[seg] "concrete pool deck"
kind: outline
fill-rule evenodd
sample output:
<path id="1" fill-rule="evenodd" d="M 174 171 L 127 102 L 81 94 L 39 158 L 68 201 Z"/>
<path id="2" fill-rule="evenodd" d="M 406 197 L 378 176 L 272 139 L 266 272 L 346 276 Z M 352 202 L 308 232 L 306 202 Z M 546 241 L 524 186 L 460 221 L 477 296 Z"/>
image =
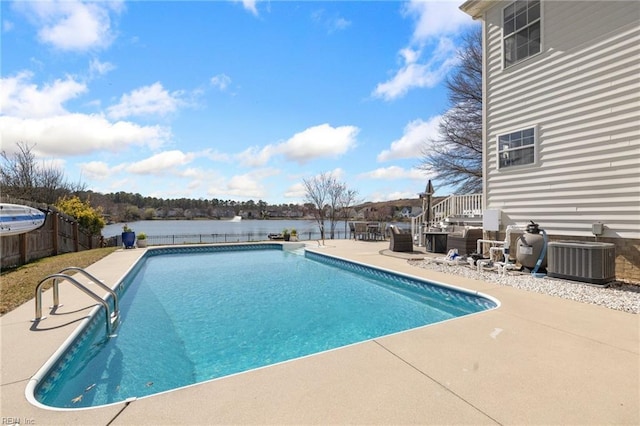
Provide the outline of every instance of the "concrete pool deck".
<path id="1" fill-rule="evenodd" d="M 390 243 L 341 240 L 328 240 L 325 246 L 310 249 L 434 281 L 459 286 L 495 297 L 502 303 L 498 309 L 357 344 L 308 357 L 145 398 L 101 408 L 72 411 L 45 410 L 31 405 L 24 396 L 28 381 L 78 325 L 94 305 L 94 301 L 72 287 L 61 285 L 61 308 L 46 319 L 34 326 L 34 300 L 1 317 L 0 414 L 3 424 L 91 424 L 108 425 L 225 424 L 640 424 L 640 316 L 415 267 L 408 264 L 407 257 L 422 257 L 420 253 L 382 255 Z M 119 250 L 86 269 L 112 286 L 145 251 Z M 44 307 L 51 305 L 51 289 L 43 294 Z"/>

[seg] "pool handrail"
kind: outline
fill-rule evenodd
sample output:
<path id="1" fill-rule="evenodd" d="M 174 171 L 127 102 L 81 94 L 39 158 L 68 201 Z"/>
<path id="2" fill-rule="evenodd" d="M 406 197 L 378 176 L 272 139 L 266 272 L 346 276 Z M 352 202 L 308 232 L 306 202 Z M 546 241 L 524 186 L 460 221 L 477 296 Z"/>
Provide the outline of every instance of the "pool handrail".
<path id="1" fill-rule="evenodd" d="M 83 292 L 101 304 L 105 309 L 107 336 L 111 335 L 112 329 L 118 318 L 118 312 L 110 312 L 109 304 L 102 298 L 74 278 L 68 275 L 60 273 L 48 275 L 41 280 L 36 287 L 35 294 L 35 317 L 31 322 L 39 322 L 45 319 L 42 315 L 42 288 L 44 283 L 49 280 L 52 279 L 56 280 L 61 279 L 68 281 Z"/>
<path id="2" fill-rule="evenodd" d="M 101 280 L 80 267 L 70 266 L 72 267 L 67 267 L 59 271 L 58 274 L 62 274 L 68 271 L 74 271 L 78 272 L 82 274 L 111 295 L 113 299 L 113 312 L 119 313 L 118 297 L 115 291 L 108 286 Z M 53 306 L 55 307 L 59 306 L 59 291 L 58 278 L 54 282 L 53 292 L 54 304 Z"/>

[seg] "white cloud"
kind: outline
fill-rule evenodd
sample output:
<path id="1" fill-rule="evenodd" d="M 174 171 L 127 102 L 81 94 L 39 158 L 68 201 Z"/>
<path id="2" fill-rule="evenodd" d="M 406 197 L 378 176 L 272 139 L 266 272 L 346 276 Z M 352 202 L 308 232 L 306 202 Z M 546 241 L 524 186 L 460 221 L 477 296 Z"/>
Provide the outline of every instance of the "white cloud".
<path id="1" fill-rule="evenodd" d="M 193 178 L 193 179 L 197 178 L 201 178 L 203 175 L 202 170 L 195 168 L 191 167 L 186 169 L 181 172 L 181 176 L 188 178 Z"/>
<path id="2" fill-rule="evenodd" d="M 2 20 L 2 32 L 11 32 L 14 28 L 15 27 L 14 23 L 8 20 Z"/>
<path id="3" fill-rule="evenodd" d="M 419 119 L 412 121 L 405 126 L 403 136 L 399 139 L 392 142 L 390 148 L 379 153 L 376 159 L 380 162 L 398 159 L 419 158 L 422 156 L 423 149 L 428 140 L 438 135 L 438 125 L 442 116 L 435 116 L 426 121 Z"/>
<path id="4" fill-rule="evenodd" d="M 406 48 L 401 50 L 400 55 L 403 59 L 404 64 L 391 79 L 383 83 L 379 83 L 374 91 L 373 95 L 387 100 L 392 100 L 403 96 L 410 90 L 416 88 L 432 88 L 439 84 L 446 76 L 453 67 L 457 65 L 458 61 L 456 47 L 450 39 L 444 37 L 439 40 L 436 48 L 426 62 L 422 61 L 423 49 L 417 50 Z"/>
<path id="5" fill-rule="evenodd" d="M 45 167 L 53 169 L 57 169 L 62 170 L 66 166 L 67 162 L 65 159 L 59 158 L 56 158 L 52 159 L 47 159 L 42 161 L 42 163 Z"/>
<path id="6" fill-rule="evenodd" d="M 127 171 L 135 174 L 146 175 L 150 174 L 161 175 L 165 175 L 176 167 L 185 165 L 191 162 L 196 157 L 192 154 L 186 154 L 178 150 L 172 150 L 159 153 L 145 159 L 132 164 L 127 167 Z"/>
<path id="7" fill-rule="evenodd" d="M 306 194 L 306 190 L 304 185 L 301 181 L 292 185 L 284 191 L 284 197 L 286 198 L 296 200 L 303 200 Z"/>
<path id="8" fill-rule="evenodd" d="M 303 164 L 313 159 L 325 157 L 338 157 L 356 146 L 356 137 L 359 132 L 359 128 L 352 126 L 347 126 L 333 127 L 328 124 L 324 124 L 312 127 L 296 134 L 288 140 L 280 144 L 276 147 L 276 151 L 282 154 L 288 159 Z"/>
<path id="9" fill-rule="evenodd" d="M 416 22 L 413 37 L 414 41 L 420 42 L 433 38 L 437 38 L 443 35 L 458 33 L 463 28 L 473 24 L 472 19 L 466 14 L 459 9 L 461 2 L 457 0 L 441 1 L 443 0 L 435 1 L 413 0 L 404 4 L 403 15 L 412 17 Z"/>
<path id="10" fill-rule="evenodd" d="M 203 168 L 199 167 L 187 167 L 177 170 L 173 170 L 173 176 L 188 179 L 189 183 L 183 184 L 179 179 L 172 179 L 172 182 L 191 190 L 204 187 L 208 185 L 212 187 L 217 186 L 223 187 L 225 181 L 219 170 L 217 169 L 207 167 Z M 173 191 L 177 194 L 185 194 L 189 192 L 177 192 Z"/>
<path id="11" fill-rule="evenodd" d="M 215 87 L 221 91 L 225 91 L 228 87 L 231 82 L 231 78 L 225 74 L 220 74 L 211 78 L 210 81 L 211 85 Z"/>
<path id="12" fill-rule="evenodd" d="M 363 173 L 358 176 L 360 178 L 371 179 L 388 180 L 405 179 L 424 180 L 424 173 L 416 169 L 410 169 L 408 170 L 398 166 L 391 166 L 389 167 L 376 169 L 369 172 Z"/>
<path id="13" fill-rule="evenodd" d="M 90 66 L 89 70 L 91 75 L 104 75 L 111 71 L 115 69 L 114 65 L 108 62 L 101 62 L 97 59 L 91 59 Z"/>
<path id="14" fill-rule="evenodd" d="M 339 17 L 334 19 L 329 22 L 329 33 L 333 33 L 334 32 L 343 30 L 347 28 L 351 25 L 351 21 L 341 17 Z"/>
<path id="15" fill-rule="evenodd" d="M 236 157 L 240 162 L 241 165 L 247 167 L 260 167 L 266 165 L 275 152 L 274 145 L 267 145 L 261 149 L 258 147 L 251 147 L 236 155 Z"/>
<path id="16" fill-rule="evenodd" d="M 79 164 L 81 170 L 83 174 L 90 179 L 103 180 L 109 177 L 112 173 L 111 169 L 107 163 L 100 161 L 91 161 L 91 162 Z"/>
<path id="17" fill-rule="evenodd" d="M 299 203 L 304 202 L 306 195 L 306 189 L 302 180 L 312 176 L 290 176 L 289 179 L 294 179 L 298 181 L 285 190 L 283 196 L 293 201 Z M 337 181 L 340 182 L 344 181 L 346 173 L 344 169 L 339 167 L 332 170 L 316 174 L 312 177 L 318 179 L 322 175 L 333 178 Z"/>
<path id="18" fill-rule="evenodd" d="M 200 179 L 194 179 L 186 185 L 187 189 L 191 190 L 192 191 L 197 189 L 201 186 L 202 182 Z"/>
<path id="19" fill-rule="evenodd" d="M 68 77 L 40 87 L 31 82 L 33 75 L 29 72 L 21 72 L 15 76 L 0 79 L 0 104 L 2 108 L 0 119 L 0 133 L 3 149 L 10 153 L 20 141 L 35 145 L 34 154 L 46 156 L 71 155 L 80 155 L 103 150 L 115 152 L 122 151 L 133 145 L 144 146 L 154 149 L 159 147 L 172 137 L 170 130 L 161 126 L 145 126 L 126 121 L 111 121 L 101 114 L 69 113 L 64 106 L 66 102 L 77 98 L 88 91 L 86 85 Z"/>
<path id="20" fill-rule="evenodd" d="M 331 177 L 338 181 L 342 180 L 345 175 L 345 170 L 339 167 L 332 170 L 319 173 L 314 176 L 314 178 L 319 178 L 323 175 L 326 177 Z"/>
<path id="21" fill-rule="evenodd" d="M 216 150 L 207 149 L 204 151 L 202 151 L 201 155 L 205 157 L 206 157 L 212 161 L 219 162 L 228 162 L 231 160 L 231 156 L 227 154 L 223 153 L 220 152 Z"/>
<path id="22" fill-rule="evenodd" d="M 153 149 L 159 147 L 171 137 L 170 130 L 160 126 L 142 126 L 135 123 L 122 121 L 110 122 L 100 115 L 68 114 L 34 119 L 0 116 L 0 132 L 3 149 L 9 151 L 18 142 L 22 141 L 30 144 L 37 143 L 33 151 L 41 155 L 80 155 L 103 150 L 115 152 L 122 151 L 132 145 L 145 146 Z"/>
<path id="23" fill-rule="evenodd" d="M 316 9 L 311 15 L 311 19 L 326 29 L 328 34 L 331 34 L 336 32 L 341 31 L 349 27 L 352 22 L 340 16 L 327 16 L 325 9 Z"/>
<path id="24" fill-rule="evenodd" d="M 227 186 L 226 195 L 261 198 L 265 196 L 265 190 L 261 182 L 250 175 L 238 175 L 231 178 Z"/>
<path id="25" fill-rule="evenodd" d="M 267 192 L 264 183 L 267 178 L 280 174 L 280 171 L 272 168 L 265 168 L 250 172 L 250 173 L 232 176 L 227 182 L 219 182 L 208 189 L 208 195 L 213 197 L 226 196 L 230 196 L 246 198 L 266 198 Z"/>
<path id="26" fill-rule="evenodd" d="M 345 174 L 346 174 L 344 169 L 340 168 L 336 168 L 328 172 L 328 174 L 336 179 L 336 180 L 341 181 L 344 179 Z"/>
<path id="27" fill-rule="evenodd" d="M 66 101 L 76 98 L 87 91 L 86 85 L 77 81 L 70 77 L 63 80 L 57 80 L 40 88 L 35 84 L 31 83 L 33 73 L 24 71 L 19 73 L 15 76 L 0 79 L 0 104 L 2 115 L 28 118 L 44 117 L 67 113 L 63 105 Z"/>
<path id="28" fill-rule="evenodd" d="M 131 188 L 136 181 L 128 178 L 123 179 L 118 179 L 108 180 L 108 185 L 106 190 L 98 191 L 99 192 L 106 193 L 110 192 L 119 191 L 123 188 Z"/>
<path id="29" fill-rule="evenodd" d="M 242 3 L 244 9 L 250 12 L 255 16 L 258 16 L 257 3 L 260 0 L 236 0 L 234 1 L 238 1 Z"/>
<path id="30" fill-rule="evenodd" d="M 458 62 L 456 47 L 449 37 L 457 34 L 467 26 L 474 25 L 473 20 L 458 9 L 459 2 L 451 1 L 446 2 L 438 1 L 413 0 L 404 5 L 403 13 L 415 21 L 414 32 L 409 46 L 402 48 L 399 52 L 402 62 L 401 66 L 390 79 L 377 85 L 373 92 L 372 96 L 389 101 L 403 96 L 410 90 L 416 88 L 432 88 L 440 83 Z M 437 44 L 432 53 L 429 48 L 435 41 Z"/>
<path id="31" fill-rule="evenodd" d="M 115 37 L 111 23 L 111 13 L 118 14 L 123 10 L 123 2 L 119 1 L 99 2 L 84 2 L 73 0 L 56 0 L 52 1 L 37 1 L 15 2 L 14 8 L 27 16 L 38 29 L 38 36 L 41 42 L 51 45 L 57 49 L 71 51 L 83 51 L 94 48 L 102 48 L 110 45 Z"/>
<path id="32" fill-rule="evenodd" d="M 149 86 L 142 87 L 122 96 L 118 104 L 108 108 L 108 113 L 110 117 L 116 119 L 126 117 L 135 116 L 158 115 L 162 116 L 176 111 L 183 102 L 181 99 L 182 92 L 176 92 L 170 93 L 163 87 L 161 83 L 157 82 Z"/>
<path id="33" fill-rule="evenodd" d="M 234 157 L 245 167 L 257 167 L 264 166 L 275 155 L 281 154 L 288 160 L 303 164 L 318 158 L 335 158 L 340 156 L 356 146 L 356 137 L 359 132 L 359 128 L 352 126 L 331 127 L 328 123 L 308 128 L 294 135 L 283 143 L 266 145 L 262 148 L 252 146 Z"/>
<path id="34" fill-rule="evenodd" d="M 417 198 L 418 195 L 417 192 L 404 191 L 384 192 L 377 192 L 377 191 L 368 195 L 366 198 L 368 201 L 377 202 L 404 199 L 408 199 Z"/>

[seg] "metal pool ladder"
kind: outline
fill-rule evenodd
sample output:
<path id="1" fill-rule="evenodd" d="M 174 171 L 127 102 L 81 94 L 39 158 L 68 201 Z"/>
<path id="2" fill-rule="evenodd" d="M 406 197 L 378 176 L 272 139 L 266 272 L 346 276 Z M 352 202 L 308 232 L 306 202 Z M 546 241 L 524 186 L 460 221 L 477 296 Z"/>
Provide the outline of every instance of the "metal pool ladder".
<path id="1" fill-rule="evenodd" d="M 107 335 L 111 335 L 117 324 L 119 314 L 118 297 L 115 291 L 110 288 L 97 278 L 83 269 L 78 267 L 67 267 L 55 274 L 49 275 L 41 280 L 36 287 L 35 294 L 35 318 L 31 321 L 36 322 L 46 319 L 42 315 L 42 287 L 48 280 L 53 279 L 53 309 L 61 306 L 59 302 L 59 282 L 65 280 L 69 282 L 102 305 L 105 309 Z M 113 310 L 112 312 L 107 301 L 91 290 L 74 278 L 66 274 L 67 271 L 74 271 L 82 274 L 111 295 L 113 300 Z"/>

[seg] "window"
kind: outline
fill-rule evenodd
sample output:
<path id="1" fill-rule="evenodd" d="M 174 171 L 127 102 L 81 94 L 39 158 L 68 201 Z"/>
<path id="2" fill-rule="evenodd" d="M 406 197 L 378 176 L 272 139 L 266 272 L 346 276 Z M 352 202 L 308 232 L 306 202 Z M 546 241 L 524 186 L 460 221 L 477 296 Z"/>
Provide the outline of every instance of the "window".
<path id="1" fill-rule="evenodd" d="M 504 67 L 510 66 L 528 57 L 536 54 L 541 51 L 541 25 L 540 0 L 517 0 L 506 7 L 503 11 L 503 37 L 504 59 Z"/>
<path id="2" fill-rule="evenodd" d="M 533 164 L 535 161 L 535 143 L 536 135 L 535 128 L 531 128 L 507 134 L 498 136 L 498 145 L 499 167 L 501 169 L 514 166 Z"/>

